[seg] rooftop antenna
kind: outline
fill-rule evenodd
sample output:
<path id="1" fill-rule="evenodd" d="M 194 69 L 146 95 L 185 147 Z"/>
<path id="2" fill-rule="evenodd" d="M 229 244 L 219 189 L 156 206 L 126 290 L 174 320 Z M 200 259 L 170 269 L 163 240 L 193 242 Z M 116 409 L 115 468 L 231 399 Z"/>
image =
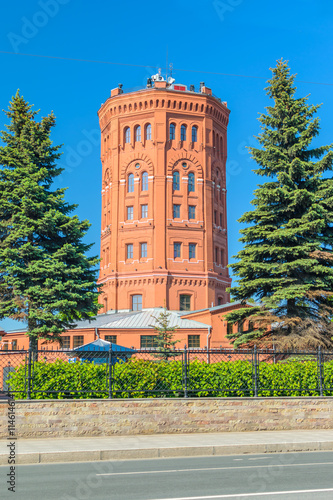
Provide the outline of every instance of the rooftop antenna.
<path id="1" fill-rule="evenodd" d="M 166 48 L 166 80 L 167 82 L 168 74 L 168 45 Z"/>

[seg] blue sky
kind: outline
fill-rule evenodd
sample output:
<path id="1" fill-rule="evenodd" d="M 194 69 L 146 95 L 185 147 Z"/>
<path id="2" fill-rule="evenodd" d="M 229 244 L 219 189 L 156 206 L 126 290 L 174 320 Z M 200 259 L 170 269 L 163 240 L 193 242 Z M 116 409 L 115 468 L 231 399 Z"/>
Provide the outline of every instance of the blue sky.
<path id="1" fill-rule="evenodd" d="M 65 169 L 56 185 L 68 187 L 66 200 L 79 205 L 77 212 L 80 218 L 88 218 L 92 225 L 86 238 L 86 242 L 95 242 L 92 253 L 99 254 L 101 170 L 97 111 L 120 81 L 126 90 L 145 86 L 147 77 L 166 65 L 166 53 L 174 68 L 173 74 L 179 83 L 198 85 L 201 80 L 212 89 L 214 94 L 226 101 L 231 112 L 228 133 L 228 153 L 227 174 L 228 204 L 229 260 L 241 249 L 238 218 L 249 209 L 254 189 L 261 180 L 252 171 L 255 166 L 245 148 L 255 144 L 254 135 L 259 133 L 258 113 L 263 112 L 269 103 L 264 88 L 277 59 L 288 59 L 292 72 L 297 74 L 298 97 L 310 94 L 309 103 L 324 103 L 319 112 L 322 130 L 317 145 L 333 143 L 331 122 L 333 113 L 333 68 L 331 64 L 333 23 L 333 3 L 328 0 L 313 1 L 305 0 L 270 2 L 266 0 L 184 1 L 153 2 L 89 0 L 15 0 L 15 2 L 1 2 L 0 14 L 0 109 L 5 109 L 18 88 L 26 99 L 45 115 L 53 110 L 58 120 L 52 136 L 54 143 L 63 145 L 60 163 Z M 17 325 L 10 320 L 4 320 L 0 325 L 7 330 Z M 1 114 L 0 129 L 4 128 L 6 117 Z M 50 57 L 31 57 L 21 54 L 31 54 Z M 103 61 L 118 64 L 107 64 L 87 61 Z M 60 58 L 79 59 L 86 61 L 65 60 Z"/>

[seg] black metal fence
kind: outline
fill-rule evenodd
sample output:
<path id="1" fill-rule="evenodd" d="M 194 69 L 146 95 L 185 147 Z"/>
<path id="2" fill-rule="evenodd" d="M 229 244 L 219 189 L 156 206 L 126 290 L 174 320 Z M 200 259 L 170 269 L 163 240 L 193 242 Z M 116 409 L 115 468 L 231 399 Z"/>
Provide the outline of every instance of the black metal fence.
<path id="1" fill-rule="evenodd" d="M 333 391 L 333 352 L 317 351 L 286 351 L 247 349 L 236 350 L 230 349 L 191 349 L 171 350 L 146 349 L 116 350 L 112 347 L 106 351 L 95 350 L 83 351 L 62 350 L 16 351 L 0 351 L 0 390 L 3 395 L 10 391 L 17 398 L 37 399 L 52 398 L 106 398 L 161 397 L 250 397 L 287 396 L 331 396 Z"/>

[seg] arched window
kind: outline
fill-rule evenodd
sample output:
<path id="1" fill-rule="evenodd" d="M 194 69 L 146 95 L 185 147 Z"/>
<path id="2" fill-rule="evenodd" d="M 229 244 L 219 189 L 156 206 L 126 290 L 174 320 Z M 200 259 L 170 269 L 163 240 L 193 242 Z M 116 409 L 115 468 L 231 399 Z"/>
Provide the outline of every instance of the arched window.
<path id="1" fill-rule="evenodd" d="M 182 124 L 184 125 L 181 125 L 181 141 L 186 141 L 186 125 Z"/>
<path id="2" fill-rule="evenodd" d="M 128 127 L 127 126 L 124 130 L 124 135 L 125 143 L 130 143 L 130 128 Z"/>
<path id="3" fill-rule="evenodd" d="M 197 142 L 197 133 L 198 129 L 197 126 L 192 126 L 192 142 Z"/>
<path id="4" fill-rule="evenodd" d="M 178 171 L 175 171 L 173 174 L 173 190 L 179 190 L 180 188 L 180 176 Z"/>
<path id="5" fill-rule="evenodd" d="M 137 126 L 135 130 L 135 140 L 136 142 L 140 142 L 141 140 L 141 126 Z"/>
<path id="6" fill-rule="evenodd" d="M 146 137 L 145 135 L 146 140 L 150 140 L 152 139 L 151 132 L 151 124 L 147 124 L 146 127 Z"/>
<path id="7" fill-rule="evenodd" d="M 128 181 L 127 192 L 129 193 L 134 192 L 134 173 L 133 175 L 132 173 L 128 175 Z"/>
<path id="8" fill-rule="evenodd" d="M 141 191 L 148 191 L 148 174 L 147 172 L 143 172 L 141 180 Z"/>
<path id="9" fill-rule="evenodd" d="M 195 176 L 193 172 L 190 172 L 188 176 L 188 192 L 194 192 L 195 190 Z"/>
<path id="10" fill-rule="evenodd" d="M 176 128 L 174 123 L 172 123 L 170 124 L 169 133 L 169 138 L 170 140 L 174 140 L 175 138 L 175 128 Z"/>

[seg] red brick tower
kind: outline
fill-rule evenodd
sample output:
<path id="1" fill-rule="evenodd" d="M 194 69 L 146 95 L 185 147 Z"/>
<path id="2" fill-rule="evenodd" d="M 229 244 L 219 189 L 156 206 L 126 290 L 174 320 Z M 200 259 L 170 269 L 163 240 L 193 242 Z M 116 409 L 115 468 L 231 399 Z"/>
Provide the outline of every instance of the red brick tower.
<path id="1" fill-rule="evenodd" d="M 195 310 L 229 302 L 229 296 L 225 290 L 230 284 L 228 269 L 225 169 L 227 154 L 227 129 L 229 113 L 226 104 L 212 96 L 211 90 L 201 83 L 199 91 L 177 84 L 171 79 L 167 82 L 159 75 L 155 75 L 144 90 L 123 94 L 121 86 L 111 91 L 111 96 L 101 107 L 98 114 L 101 128 L 101 156 L 103 172 L 102 203 L 101 262 L 99 283 L 105 283 L 100 300 L 105 305 L 101 312 L 109 310 L 135 310 L 166 305 L 169 310 Z"/>

